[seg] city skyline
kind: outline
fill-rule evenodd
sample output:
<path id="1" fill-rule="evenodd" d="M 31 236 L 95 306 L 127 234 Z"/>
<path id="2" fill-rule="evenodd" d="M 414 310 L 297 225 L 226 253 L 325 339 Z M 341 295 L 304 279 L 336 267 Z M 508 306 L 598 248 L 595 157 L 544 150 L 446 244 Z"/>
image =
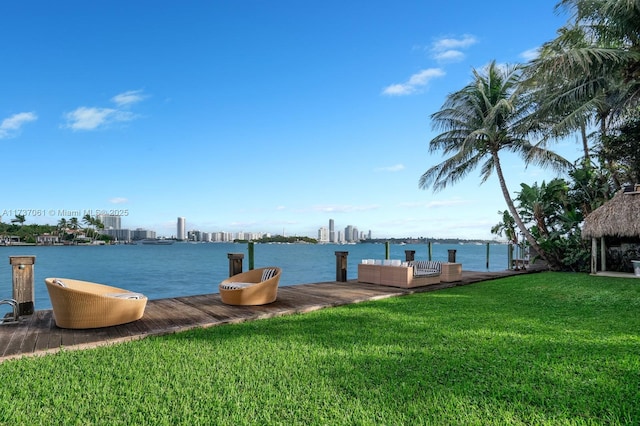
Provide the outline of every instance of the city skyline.
<path id="1" fill-rule="evenodd" d="M 164 236 L 176 235 L 175 218 L 187 213 L 190 227 L 206 230 L 286 233 L 313 236 L 331 217 L 341 224 L 356 224 L 382 238 L 414 236 L 492 238 L 491 228 L 502 220 L 498 212 L 507 207 L 495 176 L 482 184 L 479 170 L 457 184 L 437 193 L 419 188 L 420 175 L 443 160 L 443 152 L 429 152 L 429 143 L 437 134 L 429 117 L 442 107 L 448 94 L 463 88 L 477 71 L 493 60 L 500 64 L 524 63 L 535 57 L 538 48 L 555 37 L 569 17 L 555 11 L 557 0 L 481 2 L 366 1 L 284 2 L 165 2 L 161 8 L 124 0 L 74 3 L 27 0 L 6 3 L 0 16 L 0 35 L 4 39 L 2 79 L 6 82 L 0 102 L 0 141 L 8 155 L 1 172 L 5 182 L 21 181 L 19 185 L 5 185 L 0 210 L 36 212 L 27 216 L 27 223 L 56 223 L 65 211 L 121 211 L 130 229 L 149 228 Z M 531 165 L 526 167 L 520 159 L 505 152 L 503 163 L 509 193 L 514 197 L 521 185 L 551 180 L 556 174 Z M 573 138 L 551 147 L 572 162 L 582 154 Z"/>

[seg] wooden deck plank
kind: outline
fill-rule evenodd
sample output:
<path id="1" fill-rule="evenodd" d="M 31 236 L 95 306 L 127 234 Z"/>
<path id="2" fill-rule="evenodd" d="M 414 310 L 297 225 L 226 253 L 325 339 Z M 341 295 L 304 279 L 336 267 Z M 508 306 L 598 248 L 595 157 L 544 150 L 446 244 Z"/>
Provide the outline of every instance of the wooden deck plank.
<path id="1" fill-rule="evenodd" d="M 279 287 L 277 300 L 271 304 L 259 306 L 235 306 L 222 304 L 219 294 L 209 294 L 152 300 L 148 302 L 143 318 L 132 323 L 98 329 L 76 330 L 62 329 L 55 326 L 52 310 L 37 311 L 17 324 L 0 326 L 0 362 L 12 358 L 56 351 L 63 347 L 67 349 L 82 349 L 111 343 L 143 338 L 147 336 L 167 334 L 199 327 L 207 327 L 297 313 L 302 313 L 335 306 L 383 298 L 430 291 L 518 274 L 533 272 L 528 271 L 479 272 L 464 272 L 461 281 L 407 289 L 374 284 L 360 283 L 354 280 L 346 282 L 326 282 Z"/>
<path id="2" fill-rule="evenodd" d="M 26 335 L 28 331 L 28 324 L 24 323 L 22 324 L 2 325 L 4 333 L 0 334 L 0 339 L 4 344 L 0 348 L 0 357 L 12 355 L 20 352 L 19 350 L 23 339 Z"/>

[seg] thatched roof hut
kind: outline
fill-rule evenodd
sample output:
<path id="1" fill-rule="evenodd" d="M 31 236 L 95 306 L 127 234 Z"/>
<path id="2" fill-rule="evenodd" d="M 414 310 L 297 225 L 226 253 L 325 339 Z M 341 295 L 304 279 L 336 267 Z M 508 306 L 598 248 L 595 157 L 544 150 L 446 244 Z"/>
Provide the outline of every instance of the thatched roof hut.
<path id="1" fill-rule="evenodd" d="M 610 200 L 595 210 L 586 217 L 582 231 L 583 238 L 591 238 L 592 242 L 591 259 L 591 273 L 598 273 L 598 267 L 597 260 L 598 254 L 598 245 L 597 240 L 600 239 L 600 257 L 601 263 L 600 268 L 601 272 L 606 270 L 606 243 L 605 239 L 608 237 L 621 238 L 640 238 L 640 186 L 637 185 L 633 191 L 620 191 Z"/>
<path id="2" fill-rule="evenodd" d="M 595 210 L 586 217 L 583 227 L 582 234 L 584 238 L 602 238 L 610 236 L 621 237 L 640 237 L 640 192 L 629 192 L 619 191 L 612 199 Z"/>

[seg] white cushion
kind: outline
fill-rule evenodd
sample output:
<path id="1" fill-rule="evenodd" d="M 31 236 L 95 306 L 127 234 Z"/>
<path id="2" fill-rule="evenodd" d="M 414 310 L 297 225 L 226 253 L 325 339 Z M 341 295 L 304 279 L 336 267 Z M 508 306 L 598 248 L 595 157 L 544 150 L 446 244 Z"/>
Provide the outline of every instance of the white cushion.
<path id="1" fill-rule="evenodd" d="M 254 285 L 258 283 L 253 283 L 233 282 L 228 282 L 230 283 L 221 284 L 221 288 L 226 290 L 230 290 L 243 289 Z"/>
<path id="2" fill-rule="evenodd" d="M 145 297 L 143 294 L 131 292 L 125 292 L 123 293 L 108 293 L 104 295 L 106 296 L 127 299 L 141 299 Z"/>

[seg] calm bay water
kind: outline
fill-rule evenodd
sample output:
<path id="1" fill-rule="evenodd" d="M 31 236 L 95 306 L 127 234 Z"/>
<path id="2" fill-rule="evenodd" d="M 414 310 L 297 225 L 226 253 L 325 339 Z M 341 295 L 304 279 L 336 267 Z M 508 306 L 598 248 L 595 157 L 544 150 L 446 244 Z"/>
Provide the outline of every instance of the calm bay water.
<path id="1" fill-rule="evenodd" d="M 44 281 L 46 277 L 72 278 L 111 285 L 142 293 L 153 299 L 213 293 L 217 293 L 219 282 L 228 277 L 229 267 L 228 253 L 244 253 L 243 268 L 248 269 L 248 257 L 247 244 L 219 243 L 178 243 L 171 245 L 59 246 L 52 247 L 36 246 L 0 247 L 0 253 L 6 255 L 5 262 L 0 264 L 0 299 L 12 297 L 12 274 L 8 256 L 25 255 L 35 255 L 35 309 L 51 309 L 50 302 Z M 278 266 L 283 268 L 280 286 L 329 281 L 334 281 L 336 277 L 336 251 L 348 251 L 348 279 L 357 279 L 357 264 L 364 259 L 385 259 L 385 244 L 332 245 L 284 244 L 255 244 L 254 249 L 255 268 L 266 266 Z M 448 249 L 456 249 L 456 261 L 462 263 L 463 270 L 478 271 L 494 271 L 507 269 L 508 263 L 508 245 L 490 244 L 488 270 L 486 245 L 464 245 L 432 244 L 432 260 L 448 261 Z M 390 245 L 390 259 L 405 259 L 405 250 L 416 250 L 415 260 L 428 259 L 428 245 Z"/>

